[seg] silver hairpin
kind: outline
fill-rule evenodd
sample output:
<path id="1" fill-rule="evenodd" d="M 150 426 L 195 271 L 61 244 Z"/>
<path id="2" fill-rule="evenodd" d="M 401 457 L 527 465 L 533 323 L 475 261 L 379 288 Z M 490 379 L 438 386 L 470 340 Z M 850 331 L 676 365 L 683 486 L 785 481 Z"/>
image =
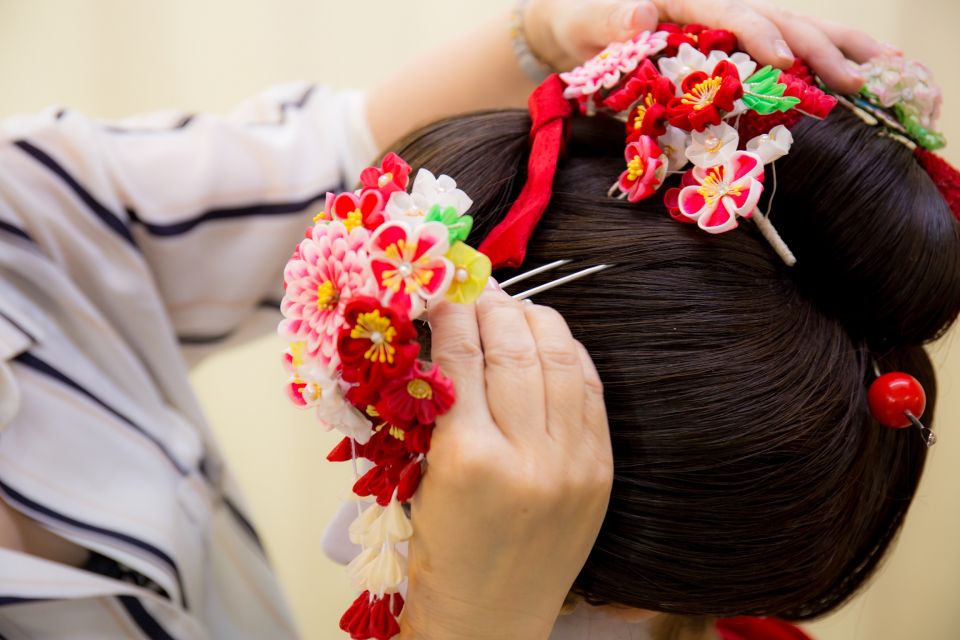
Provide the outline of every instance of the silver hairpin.
<path id="1" fill-rule="evenodd" d="M 516 294 L 511 295 L 514 300 L 523 300 L 563 284 L 579 279 L 606 269 L 614 265 L 600 264 L 580 270 Z M 500 288 L 505 288 L 538 274 L 543 273 L 567 264 L 572 260 L 559 260 L 554 262 L 532 269 L 500 283 Z"/>

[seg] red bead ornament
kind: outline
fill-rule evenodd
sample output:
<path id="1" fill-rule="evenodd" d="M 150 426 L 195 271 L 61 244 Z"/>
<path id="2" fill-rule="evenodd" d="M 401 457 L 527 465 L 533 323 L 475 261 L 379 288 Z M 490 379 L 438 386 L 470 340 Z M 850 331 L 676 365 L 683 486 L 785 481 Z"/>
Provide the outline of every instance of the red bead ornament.
<path id="1" fill-rule="evenodd" d="M 933 446 L 936 442 L 936 436 L 933 431 L 924 426 L 920 421 L 926 406 L 926 397 L 922 385 L 910 375 L 898 372 L 892 372 L 879 376 L 872 384 L 868 393 L 868 403 L 873 417 L 882 425 L 896 429 L 913 426 L 918 429 L 927 447 Z"/>
<path id="2" fill-rule="evenodd" d="M 925 393 L 920 383 L 910 375 L 898 372 L 891 372 L 880 376 L 872 384 L 868 393 L 868 402 L 872 414 L 879 423 L 889 428 L 903 428 L 911 426 L 912 422 L 910 416 L 919 419 L 925 410 L 926 400 Z"/>

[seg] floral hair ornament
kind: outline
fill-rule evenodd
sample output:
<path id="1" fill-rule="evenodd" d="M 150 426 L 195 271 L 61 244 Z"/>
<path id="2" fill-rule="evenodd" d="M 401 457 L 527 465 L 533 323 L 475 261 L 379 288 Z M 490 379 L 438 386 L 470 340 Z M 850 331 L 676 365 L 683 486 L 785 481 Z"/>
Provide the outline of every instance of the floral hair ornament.
<path id="1" fill-rule="evenodd" d="M 358 517 L 349 527 L 350 540 L 363 549 L 348 567 L 351 583 L 360 594 L 340 620 L 340 627 L 356 640 L 386 640 L 400 632 L 398 618 L 403 607 L 402 587 L 407 569 L 400 546 L 413 536 L 413 526 L 403 507 L 417 491 L 437 418 L 450 410 L 455 400 L 454 384 L 436 366 L 421 360 L 414 321 L 421 316 L 428 302 L 443 298 L 455 303 L 472 304 L 486 288 L 491 272 L 490 258 L 465 243 L 474 222 L 466 212 L 473 203 L 451 178 L 421 169 L 408 193 L 410 167 L 394 153 L 384 158 L 381 166 L 364 170 L 359 191 L 327 195 L 325 204 L 286 265 L 279 334 L 290 343 L 283 360 L 290 376 L 285 391 L 297 407 L 314 409 L 322 426 L 342 432 L 344 437 L 327 456 L 329 461 L 353 461 L 356 478 L 352 489 L 358 500 Z M 512 296 L 518 300 L 607 268 L 601 264 L 576 271 Z M 571 262 L 564 259 L 523 273 L 502 284 L 503 288 Z M 542 144 L 559 151 L 563 128 L 548 129 Z"/>
<path id="2" fill-rule="evenodd" d="M 878 127 L 881 134 L 899 141 L 913 151 L 918 162 L 928 173 L 956 217 L 960 221 L 960 172 L 935 152 L 946 145 L 945 137 L 934 129 L 942 107 L 942 93 L 928 68 L 919 62 L 907 59 L 902 54 L 888 53 L 870 60 L 858 68 L 865 79 L 865 84 L 858 96 L 836 96 L 840 102 L 869 125 Z"/>
<path id="3" fill-rule="evenodd" d="M 711 235 L 736 229 L 741 218 L 752 218 L 769 244 L 788 266 L 797 260 L 769 221 L 772 193 L 765 214 L 758 209 L 765 186 L 765 167 L 769 165 L 776 190 L 775 161 L 789 152 L 793 139 L 789 129 L 804 117 L 825 118 L 838 101 L 818 88 L 810 71 L 798 61 L 788 72 L 758 65 L 748 54 L 739 51 L 736 36 L 729 31 L 696 25 L 661 24 L 656 32 L 641 34 L 628 42 L 611 45 L 595 58 L 573 71 L 558 76 L 566 85 L 564 95 L 578 104 L 581 113 L 590 116 L 601 112 L 626 124 L 625 169 L 609 192 L 634 203 L 658 194 L 669 174 L 682 174 L 681 185 L 662 194 L 669 213 L 679 222 L 692 223 Z"/>
<path id="4" fill-rule="evenodd" d="M 472 303 L 482 292 L 492 271 L 489 258 L 465 244 L 473 220 L 466 212 L 472 203 L 451 178 L 421 170 L 408 193 L 410 166 L 391 152 L 379 166 L 363 170 L 359 191 L 327 195 L 325 205 L 286 265 L 279 334 L 290 343 L 283 360 L 290 375 L 286 391 L 296 406 L 314 409 L 323 427 L 341 431 L 345 437 L 328 456 L 331 461 L 367 460 L 365 473 L 357 469 L 353 491 L 358 498 L 358 517 L 350 528 L 350 539 L 364 549 L 349 567 L 350 580 L 360 594 L 339 622 L 352 638 L 385 640 L 399 633 L 398 617 L 404 604 L 400 591 L 407 570 L 399 546 L 413 535 L 413 527 L 402 506 L 417 491 L 436 418 L 449 410 L 455 398 L 453 383 L 437 367 L 421 360 L 414 323 L 429 301 L 445 298 L 458 303 Z"/>

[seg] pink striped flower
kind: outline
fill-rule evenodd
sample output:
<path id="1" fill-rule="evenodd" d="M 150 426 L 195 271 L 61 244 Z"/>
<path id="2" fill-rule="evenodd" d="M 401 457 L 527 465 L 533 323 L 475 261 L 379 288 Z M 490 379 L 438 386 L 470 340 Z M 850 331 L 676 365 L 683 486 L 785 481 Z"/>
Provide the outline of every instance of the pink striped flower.
<path id="1" fill-rule="evenodd" d="M 627 162 L 627 168 L 621 175 L 618 182 L 619 189 L 626 194 L 629 202 L 637 202 L 647 198 L 654 194 L 664 182 L 667 171 L 668 160 L 654 140 L 650 136 L 642 135 L 637 141 L 628 143 L 625 152 L 625 158 Z"/>
<path id="2" fill-rule="evenodd" d="M 369 295 L 377 291 L 369 270 L 369 260 L 365 247 L 370 233 L 361 226 L 348 231 L 341 221 L 316 224 L 310 236 L 301 242 L 293 258 L 287 263 L 284 273 L 285 294 L 281 303 L 281 310 L 285 318 L 280 324 L 279 333 L 288 339 L 305 343 L 304 351 L 307 356 L 317 359 L 321 366 L 334 371 L 339 365 L 336 346 L 345 307 L 350 298 L 360 295 Z"/>
<path id="3" fill-rule="evenodd" d="M 722 233 L 738 226 L 737 217 L 751 217 L 763 192 L 764 165 L 760 157 L 752 152 L 737 152 L 726 162 L 710 168 L 695 167 L 688 173 L 690 185 L 681 189 L 677 202 L 680 215 L 692 221 L 696 221 L 699 227 L 709 233 Z"/>

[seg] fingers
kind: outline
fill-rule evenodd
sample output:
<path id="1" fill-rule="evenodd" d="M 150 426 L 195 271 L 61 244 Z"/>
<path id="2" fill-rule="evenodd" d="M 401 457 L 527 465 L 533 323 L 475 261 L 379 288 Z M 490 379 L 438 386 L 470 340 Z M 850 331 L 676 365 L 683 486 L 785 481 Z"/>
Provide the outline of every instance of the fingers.
<path id="1" fill-rule="evenodd" d="M 824 32 L 812 23 L 804 19 L 781 21 L 780 26 L 798 56 L 809 63 L 814 72 L 819 76 L 828 87 L 842 93 L 856 93 L 863 86 L 863 79 L 851 66 L 844 55 Z"/>
<path id="2" fill-rule="evenodd" d="M 543 377 L 547 432 L 557 440 L 566 440 L 577 438 L 580 431 L 584 428 L 583 421 L 584 384 L 583 371 L 578 346 L 562 316 L 554 309 L 537 305 L 529 305 L 523 308 L 535 342 Z"/>
<path id="3" fill-rule="evenodd" d="M 433 362 L 439 365 L 444 374 L 454 381 L 456 393 L 456 401 L 446 417 L 451 428 L 475 428 L 478 423 L 491 424 L 492 420 L 482 420 L 477 418 L 489 417 L 486 399 L 484 377 L 484 360 L 475 306 L 440 301 L 430 305 L 428 310 L 432 336 L 431 343 L 431 357 Z"/>
<path id="4" fill-rule="evenodd" d="M 574 65 L 595 55 L 610 43 L 624 41 L 646 30 L 655 30 L 658 23 L 658 10 L 651 0 L 602 0 L 591 2 L 580 2 L 577 6 L 575 15 L 566 27 L 574 42 Z"/>
<path id="5" fill-rule="evenodd" d="M 707 2 L 696 0 L 654 0 L 662 20 L 681 23 L 698 23 L 728 30 L 736 34 L 743 48 L 762 65 L 770 65 L 782 68 L 788 67 L 793 63 L 794 55 L 781 30 L 771 19 L 738 0 L 714 0 Z"/>
<path id="6" fill-rule="evenodd" d="M 882 44 L 866 33 L 858 29 L 829 20 L 814 17 L 810 17 L 806 19 L 821 30 L 849 59 L 859 63 L 863 63 L 888 51 L 903 53 L 893 45 Z"/>
<path id="7" fill-rule="evenodd" d="M 490 414 L 505 436 L 511 439 L 524 439 L 538 432 L 542 434 L 546 428 L 543 378 L 535 340 L 527 321 L 523 306 L 503 292 L 487 290 L 480 298 L 477 305 L 477 316 L 485 366 L 486 396 Z"/>
<path id="8" fill-rule="evenodd" d="M 598 372 L 586 348 L 581 343 L 575 342 L 579 356 L 583 382 L 583 442 L 592 447 L 596 457 L 603 461 L 608 461 L 612 464 L 612 456 L 611 443 L 602 383 Z"/>

